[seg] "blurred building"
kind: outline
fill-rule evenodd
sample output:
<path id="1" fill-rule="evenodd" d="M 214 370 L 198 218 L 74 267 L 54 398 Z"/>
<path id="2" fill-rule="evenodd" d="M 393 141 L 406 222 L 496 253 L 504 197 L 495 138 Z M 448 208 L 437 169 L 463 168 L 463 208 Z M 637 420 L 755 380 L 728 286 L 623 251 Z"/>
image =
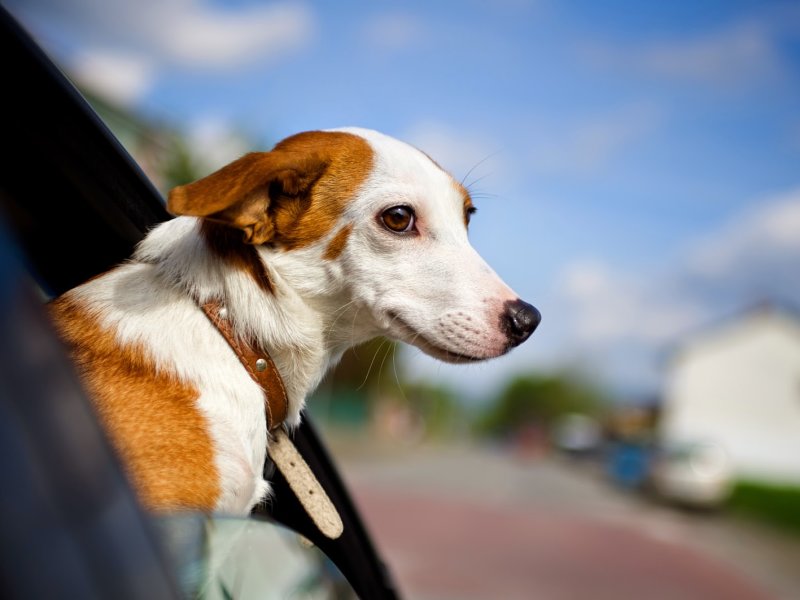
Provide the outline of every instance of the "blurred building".
<path id="1" fill-rule="evenodd" d="M 800 484 L 800 317 L 792 312 L 766 304 L 686 340 L 669 367 L 659 437 L 666 447 L 699 445 L 715 448 L 729 464 L 734 478 L 785 484 Z"/>

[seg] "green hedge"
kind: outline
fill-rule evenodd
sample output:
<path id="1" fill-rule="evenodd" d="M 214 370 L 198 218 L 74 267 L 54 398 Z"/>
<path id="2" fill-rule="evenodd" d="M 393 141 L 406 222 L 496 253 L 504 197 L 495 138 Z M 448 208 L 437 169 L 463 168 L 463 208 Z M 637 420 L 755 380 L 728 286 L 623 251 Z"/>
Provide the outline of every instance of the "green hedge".
<path id="1" fill-rule="evenodd" d="M 739 514 L 757 519 L 779 527 L 787 531 L 800 535 L 800 487 L 794 486 L 780 486 L 749 481 L 741 481 L 735 485 L 729 504 L 731 510 Z"/>

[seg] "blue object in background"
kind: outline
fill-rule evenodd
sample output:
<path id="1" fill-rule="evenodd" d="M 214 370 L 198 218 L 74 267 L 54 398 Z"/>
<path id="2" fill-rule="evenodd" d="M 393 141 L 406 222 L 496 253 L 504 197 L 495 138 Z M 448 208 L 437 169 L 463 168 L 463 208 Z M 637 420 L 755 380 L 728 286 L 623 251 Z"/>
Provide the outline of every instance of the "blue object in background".
<path id="1" fill-rule="evenodd" d="M 637 489 L 643 486 L 648 477 L 651 463 L 651 451 L 642 443 L 623 441 L 613 445 L 609 454 L 607 466 L 607 472 L 615 483 L 629 489 Z"/>

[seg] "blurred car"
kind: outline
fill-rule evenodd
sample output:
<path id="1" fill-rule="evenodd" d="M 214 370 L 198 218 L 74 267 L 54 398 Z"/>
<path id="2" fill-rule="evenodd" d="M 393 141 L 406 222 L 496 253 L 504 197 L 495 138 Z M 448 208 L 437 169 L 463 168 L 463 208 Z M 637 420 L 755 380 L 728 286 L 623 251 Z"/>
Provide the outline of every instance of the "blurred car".
<path id="1" fill-rule="evenodd" d="M 41 303 L 126 259 L 149 228 L 168 217 L 159 194 L 79 93 L 1 6 L 0 39 L 6 85 L 2 118 L 6 152 L 0 178 L 0 448 L 3 492 L 0 496 L 0 595 L 4 598 L 220 598 L 271 597 L 396 599 L 397 593 L 328 454 L 307 417 L 293 434 L 294 443 L 335 505 L 344 523 L 344 533 L 334 541 L 319 532 L 279 472 L 265 465 L 274 492 L 270 502 L 258 507 L 250 519 L 234 521 L 195 515 L 156 519 L 141 510 L 69 361 L 44 314 Z"/>
<path id="2" fill-rule="evenodd" d="M 666 499 L 678 503 L 697 507 L 712 508 L 722 505 L 730 495 L 733 483 L 733 471 L 729 457 L 722 447 L 716 444 L 704 442 L 667 445 L 659 449 L 653 460 L 651 477 L 653 486 L 657 494 Z"/>
<path id="3" fill-rule="evenodd" d="M 599 448 L 602 442 L 602 434 L 600 425 L 597 420 L 587 415 L 576 413 L 570 413 L 562 417 L 556 422 L 553 435 L 554 443 L 559 450 L 570 455 L 580 456 L 594 454 Z"/>

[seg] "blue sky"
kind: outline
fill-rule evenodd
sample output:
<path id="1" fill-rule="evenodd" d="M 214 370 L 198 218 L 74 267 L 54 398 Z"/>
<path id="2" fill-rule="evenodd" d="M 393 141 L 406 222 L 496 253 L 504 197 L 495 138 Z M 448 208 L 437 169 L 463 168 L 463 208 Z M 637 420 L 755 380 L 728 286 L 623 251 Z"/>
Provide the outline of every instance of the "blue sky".
<path id="1" fill-rule="evenodd" d="M 471 390 L 486 391 L 509 373 L 532 368 L 581 368 L 627 395 L 656 390 L 665 354 L 683 335 L 766 297 L 800 306 L 800 43 L 800 5 L 792 2 L 613 2 L 522 0 L 443 2 L 292 2 L 173 0 L 8 0 L 3 3 L 18 15 L 68 73 L 140 114 L 178 126 L 207 144 L 211 163 L 227 159 L 237 147 L 215 141 L 231 129 L 263 147 L 300 130 L 355 125 L 375 128 L 420 146 L 460 178 L 468 174 L 480 210 L 470 233 L 475 246 L 522 297 L 540 307 L 545 319 L 535 337 L 508 357 L 470 368 L 441 366 L 411 351 L 405 354 L 410 369 L 427 377 L 441 377 Z"/>

